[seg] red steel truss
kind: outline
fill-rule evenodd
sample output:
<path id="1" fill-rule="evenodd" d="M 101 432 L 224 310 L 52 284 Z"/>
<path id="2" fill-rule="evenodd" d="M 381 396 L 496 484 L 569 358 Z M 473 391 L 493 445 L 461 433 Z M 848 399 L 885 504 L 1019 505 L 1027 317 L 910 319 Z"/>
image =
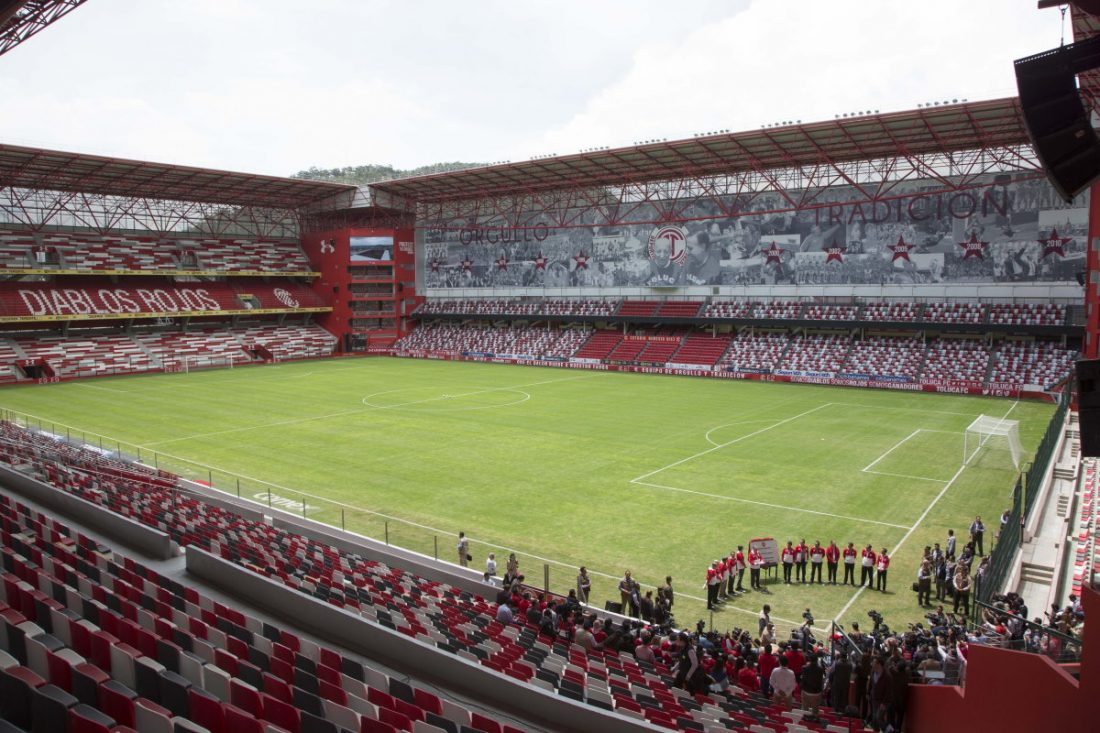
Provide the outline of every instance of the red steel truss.
<path id="1" fill-rule="evenodd" d="M 553 226 L 604 226 L 738 215 L 765 193 L 778 194 L 784 204 L 777 211 L 824 207 L 824 193 L 829 186 L 853 186 L 866 200 L 889 200 L 899 183 L 920 179 L 933 179 L 946 190 L 965 189 L 980 176 L 995 172 L 1040 174 L 1021 116 L 1018 99 L 1004 99 L 929 107 L 911 111 L 708 136 L 377 183 L 371 188 L 416 211 L 417 226 L 446 228 L 485 225 L 523 227 L 539 222 Z"/>
<path id="2" fill-rule="evenodd" d="M 5 54 L 19 44 L 47 27 L 86 2 L 86 0 L 0 0 L 0 55 Z"/>

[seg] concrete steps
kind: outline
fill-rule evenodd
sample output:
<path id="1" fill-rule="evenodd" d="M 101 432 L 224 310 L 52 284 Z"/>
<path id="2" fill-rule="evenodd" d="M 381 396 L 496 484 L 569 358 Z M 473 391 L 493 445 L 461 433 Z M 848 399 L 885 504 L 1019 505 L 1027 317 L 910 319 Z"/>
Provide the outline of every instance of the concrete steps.
<path id="1" fill-rule="evenodd" d="M 1054 583 L 1054 570 L 1051 566 L 1039 565 L 1026 561 L 1022 563 L 1020 578 L 1022 582 L 1031 582 L 1048 588 Z"/>

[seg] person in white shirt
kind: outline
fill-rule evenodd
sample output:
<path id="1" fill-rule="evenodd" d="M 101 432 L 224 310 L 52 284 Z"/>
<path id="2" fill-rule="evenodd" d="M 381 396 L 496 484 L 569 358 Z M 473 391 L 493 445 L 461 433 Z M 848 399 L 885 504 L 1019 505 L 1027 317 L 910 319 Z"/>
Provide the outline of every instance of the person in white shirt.
<path id="1" fill-rule="evenodd" d="M 791 707 L 793 700 L 793 694 L 797 684 L 794 672 L 788 668 L 788 659 L 782 654 L 779 658 L 779 666 L 774 669 L 770 675 L 769 682 L 774 694 L 775 703 Z"/>
<path id="2" fill-rule="evenodd" d="M 495 553 L 489 553 L 486 562 L 486 569 L 484 575 L 485 581 L 491 583 L 495 582 L 495 578 L 497 571 L 497 564 L 495 560 Z"/>

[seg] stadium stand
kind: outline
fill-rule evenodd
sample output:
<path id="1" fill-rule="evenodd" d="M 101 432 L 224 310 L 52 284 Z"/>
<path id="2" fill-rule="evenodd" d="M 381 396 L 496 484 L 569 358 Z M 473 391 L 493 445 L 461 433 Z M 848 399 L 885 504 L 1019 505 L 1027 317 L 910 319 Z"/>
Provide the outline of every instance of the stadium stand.
<path id="1" fill-rule="evenodd" d="M 974 339 L 950 339 L 940 338 L 927 344 L 927 356 L 921 377 L 927 379 L 951 380 L 979 384 L 985 382 L 990 356 L 989 348 L 982 342 Z"/>
<path id="2" fill-rule="evenodd" d="M 378 670 L 284 629 L 246 615 L 74 531 L 62 523 L 0 493 L 3 574 L 0 589 L 0 608 L 7 639 L 0 677 L 7 693 L 0 705 L 2 717 L 29 730 L 44 730 L 48 721 L 58 724 L 53 730 L 90 731 L 125 730 L 197 730 L 186 722 L 208 731 L 264 731 L 270 724 L 286 731 L 392 731 L 396 729 L 435 730 L 474 730 L 489 733 L 514 733 L 519 730 Z"/>
<path id="3" fill-rule="evenodd" d="M 1038 385 L 1044 388 L 1051 388 L 1070 374 L 1078 355 L 1076 351 L 1041 341 L 1029 342 L 1018 342 L 1006 341 L 997 347 L 992 357 L 990 382 L 1001 383 Z"/>
<path id="4" fill-rule="evenodd" d="M 836 373 L 841 371 L 851 346 L 850 336 L 843 336 L 835 335 L 805 335 L 793 338 L 791 342 L 791 347 L 776 366 L 776 370 L 793 370 Z"/>
<path id="5" fill-rule="evenodd" d="M 1050 303 L 1046 304 L 991 304 L 989 311 L 989 323 L 1017 325 L 1053 326 L 1061 325 L 1065 320 L 1065 307 L 1058 304 Z"/>
<path id="6" fill-rule="evenodd" d="M 578 358 L 602 360 L 608 358 L 609 354 L 615 349 L 623 338 L 620 332 L 614 331 L 599 330 L 594 332 L 586 342 L 573 355 Z"/>
<path id="7" fill-rule="evenodd" d="M 919 304 L 911 302 L 872 302 L 863 306 L 861 314 L 862 320 L 869 321 L 912 322 L 920 319 L 921 308 Z"/>
<path id="8" fill-rule="evenodd" d="M 785 332 L 759 332 L 743 331 L 731 340 L 729 349 L 716 365 L 735 371 L 746 371 L 773 370 L 791 345 L 790 335 Z"/>
<path id="9" fill-rule="evenodd" d="M 714 336 L 701 334 L 693 334 L 686 337 L 676 352 L 669 357 L 668 361 L 673 363 L 711 366 L 717 363 L 729 347 L 731 336 L 727 335 Z"/>
<path id="10" fill-rule="evenodd" d="M 4 562 L 20 572 L 2 577 L 5 639 L 16 644 L 9 666 L 31 667 L 30 689 L 78 678 L 82 691 L 98 690 L 108 701 L 100 712 L 125 725 L 141 716 L 158 730 L 164 719 L 187 718 L 200 725 L 225 718 L 229 705 L 290 731 L 306 730 L 307 715 L 337 722 L 359 720 L 352 730 L 391 730 L 363 725 L 363 716 L 412 732 L 416 721 L 437 724 L 445 704 L 369 672 L 361 664 L 203 597 L 196 589 L 176 583 L 71 533 L 51 519 L 0 500 L 5 540 Z M 631 654 L 583 648 L 542 633 L 531 623 L 501 624 L 492 617 L 493 606 L 481 597 L 235 513 L 172 490 L 173 477 L 60 442 L 6 423 L 0 424 L 0 459 L 28 468 L 59 489 L 168 533 L 179 545 L 192 545 L 327 603 L 358 613 L 362 618 L 500 673 L 502 684 L 528 684 L 569 699 L 675 730 L 705 730 L 709 724 L 735 729 L 759 725 L 771 731 L 822 730 L 848 721 L 826 708 L 818 720 L 809 721 L 755 693 L 736 688 L 695 696 L 673 686 L 667 660 L 638 661 Z M 506 730 L 485 716 L 461 714 L 461 724 L 486 733 Z M 35 546 L 28 559 L 18 554 L 28 543 Z M 37 522 L 28 535 L 22 516 Z M 33 589 L 47 586 L 54 599 Z M 60 707 L 69 711 L 80 698 Z M 51 665 L 49 653 L 63 657 Z M 81 594 L 99 601 L 90 606 Z"/>
<path id="11" fill-rule="evenodd" d="M 912 381 L 919 375 L 924 359 L 924 347 L 917 338 L 870 337 L 860 340 L 854 341 L 843 368 L 843 372 L 850 375 L 862 375 L 896 377 Z"/>
<path id="12" fill-rule="evenodd" d="M 190 269 L 225 272 L 305 272 L 313 270 L 298 242 L 286 240 L 191 238 L 158 238 L 59 232 L 49 232 L 36 237 L 32 232 L 0 229 L 0 269 L 22 269 L 49 266 L 59 269 L 93 271 L 106 270 L 151 271 Z M 38 253 L 44 249 L 57 254 L 56 262 L 44 261 Z"/>
<path id="13" fill-rule="evenodd" d="M 1094 579 L 1100 572 L 1100 546 L 1097 541 L 1097 510 L 1100 505 L 1100 497 L 1098 491 L 1097 458 L 1084 458 L 1081 462 L 1081 497 L 1076 526 L 1077 532 L 1074 555 L 1072 561 L 1073 571 L 1071 591 L 1077 598 L 1081 597 L 1083 588 L 1091 585 Z"/>
<path id="14" fill-rule="evenodd" d="M 806 306 L 802 317 L 809 320 L 838 321 L 851 321 L 856 320 L 859 309 L 856 305 L 825 305 L 811 304 Z"/>
<path id="15" fill-rule="evenodd" d="M 923 320 L 927 322 L 950 324 L 976 324 L 985 322 L 986 316 L 985 305 L 979 304 L 952 302 L 930 302 L 925 305 L 923 313 Z"/>

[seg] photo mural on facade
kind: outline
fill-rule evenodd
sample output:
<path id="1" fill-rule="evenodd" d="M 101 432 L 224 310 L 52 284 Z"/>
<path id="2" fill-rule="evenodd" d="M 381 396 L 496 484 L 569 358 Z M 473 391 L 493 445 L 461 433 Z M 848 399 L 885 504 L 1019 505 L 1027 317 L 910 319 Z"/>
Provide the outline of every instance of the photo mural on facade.
<path id="1" fill-rule="evenodd" d="M 725 217 L 714 200 L 695 201 L 679 222 L 647 223 L 661 218 L 646 205 L 635 207 L 632 221 L 644 222 L 605 227 L 593 222 L 563 228 L 536 221 L 522 228 L 490 226 L 417 229 L 418 267 L 427 292 L 456 288 L 545 288 L 739 286 L 770 285 L 906 285 L 948 283 L 1069 282 L 1084 268 L 1088 214 L 1088 197 L 1082 194 L 1071 206 L 1062 202 L 1045 180 L 1023 175 L 1015 178 L 987 175 L 958 190 L 932 180 L 897 183 L 883 198 L 871 199 L 853 186 L 832 187 L 816 192 L 763 193 L 743 201 L 723 200 L 723 208 L 744 213 Z"/>

